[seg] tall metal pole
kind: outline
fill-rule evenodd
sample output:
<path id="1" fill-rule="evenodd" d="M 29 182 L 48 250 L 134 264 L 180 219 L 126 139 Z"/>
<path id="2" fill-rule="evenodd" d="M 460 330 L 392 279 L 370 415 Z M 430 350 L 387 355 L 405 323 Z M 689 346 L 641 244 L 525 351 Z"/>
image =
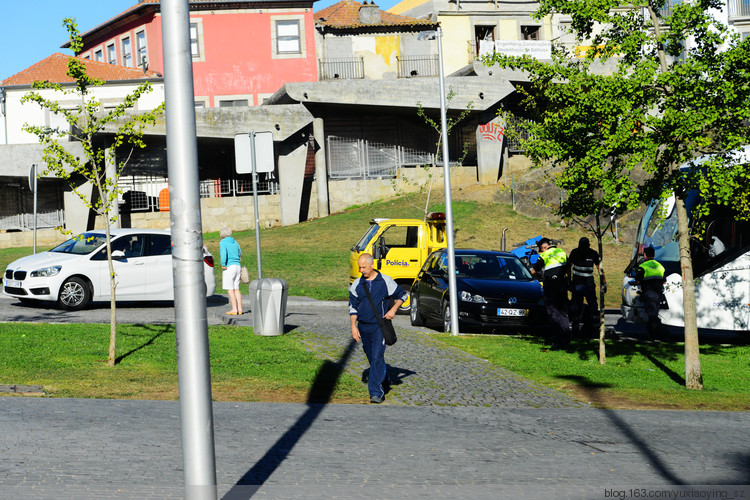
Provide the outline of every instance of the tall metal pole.
<path id="1" fill-rule="evenodd" d="M 437 30 L 439 69 L 440 94 L 442 141 L 442 148 L 444 179 L 446 221 L 449 279 L 449 300 L 451 327 L 452 335 L 459 335 L 457 291 L 456 284 L 455 252 L 452 207 L 451 182 L 450 178 L 447 115 L 447 109 L 442 51 L 442 30 L 439 26 Z"/>
<path id="2" fill-rule="evenodd" d="M 166 107 L 166 119 L 171 228 L 173 248 L 173 264 L 178 373 L 185 495 L 187 499 L 213 500 L 217 498 L 217 489 L 212 408 L 210 368 L 203 261 L 203 246 L 200 203 L 192 66 L 189 32 L 189 0 L 162 0 L 161 5 Z"/>
<path id="3" fill-rule="evenodd" d="M 255 132 L 250 132 L 250 138 L 251 158 L 252 168 L 253 190 L 254 209 L 255 225 L 256 247 L 257 274 L 257 278 L 262 279 L 261 249 L 260 242 L 259 213 L 257 190 L 258 177 L 255 141 L 256 136 Z"/>

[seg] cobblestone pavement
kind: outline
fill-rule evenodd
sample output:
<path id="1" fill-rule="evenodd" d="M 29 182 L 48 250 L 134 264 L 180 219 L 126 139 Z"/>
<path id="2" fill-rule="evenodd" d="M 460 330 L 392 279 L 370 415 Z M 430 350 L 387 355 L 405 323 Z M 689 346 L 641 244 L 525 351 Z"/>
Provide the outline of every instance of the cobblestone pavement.
<path id="1" fill-rule="evenodd" d="M 546 408 L 581 407 L 586 405 L 568 396 L 549 389 L 436 340 L 427 335 L 428 328 L 412 327 L 407 316 L 399 315 L 393 320 L 398 333 L 398 342 L 386 350 L 386 360 L 389 366 L 389 375 L 396 383 L 386 399 L 392 402 L 411 405 L 460 405 L 515 408 Z M 287 314 L 287 322 L 305 333 L 304 343 L 311 352 L 335 362 L 352 342 L 347 304 L 340 302 L 307 302 L 299 298 L 290 302 Z M 363 350 L 358 345 L 347 362 L 346 370 L 359 378 L 368 365 Z"/>

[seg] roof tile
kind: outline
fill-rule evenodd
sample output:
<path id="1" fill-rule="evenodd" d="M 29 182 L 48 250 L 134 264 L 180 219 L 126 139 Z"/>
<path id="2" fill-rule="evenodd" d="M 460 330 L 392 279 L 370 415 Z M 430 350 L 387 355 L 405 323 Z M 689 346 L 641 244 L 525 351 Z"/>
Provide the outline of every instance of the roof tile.
<path id="1" fill-rule="evenodd" d="M 313 14 L 316 24 L 333 28 L 358 28 L 370 26 L 402 26 L 425 25 L 432 25 L 437 24 L 431 21 L 422 19 L 418 19 L 392 14 L 386 11 L 380 10 L 381 22 L 377 24 L 367 24 L 359 22 L 359 11 L 363 4 L 354 0 L 343 0 Z"/>
<path id="2" fill-rule="evenodd" d="M 67 66 L 70 56 L 59 53 L 55 53 L 47 58 L 8 78 L 1 82 L 2 86 L 29 85 L 36 81 L 47 81 L 55 83 L 73 83 L 74 79 L 67 75 Z M 90 77 L 106 81 L 124 81 L 141 80 L 145 78 L 160 78 L 159 74 L 153 71 L 144 71 L 138 68 L 132 68 L 89 60 L 80 59 L 85 62 L 87 73 Z"/>

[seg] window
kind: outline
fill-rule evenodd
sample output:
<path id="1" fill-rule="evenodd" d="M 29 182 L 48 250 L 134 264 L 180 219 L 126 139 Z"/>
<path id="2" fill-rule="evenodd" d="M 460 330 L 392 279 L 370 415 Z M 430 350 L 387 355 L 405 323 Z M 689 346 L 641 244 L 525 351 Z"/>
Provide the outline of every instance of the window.
<path id="1" fill-rule="evenodd" d="M 126 37 L 122 39 L 122 62 L 123 66 L 129 67 L 133 67 L 132 52 L 130 37 Z"/>
<path id="2" fill-rule="evenodd" d="M 475 25 L 475 46 L 476 54 L 482 54 L 482 42 L 485 42 L 485 46 L 490 41 L 494 46 L 495 36 L 495 26 L 489 26 Z"/>
<path id="3" fill-rule="evenodd" d="M 94 60 L 96 61 L 103 62 L 104 59 L 103 52 L 100 48 L 99 50 L 95 51 L 94 56 Z"/>
<path id="4" fill-rule="evenodd" d="M 275 15 L 270 17 L 271 25 L 270 27 L 272 36 L 272 59 L 298 59 L 307 57 L 305 37 L 305 19 L 304 15 L 292 14 L 287 15 Z"/>
<path id="5" fill-rule="evenodd" d="M 90 53 L 88 53 L 84 55 L 84 59 L 89 60 L 91 60 L 91 57 Z"/>
<path id="6" fill-rule="evenodd" d="M 107 62 L 110 64 L 116 64 L 117 62 L 116 56 L 115 45 L 111 44 L 107 46 Z"/>
<path id="7" fill-rule="evenodd" d="M 521 34 L 522 40 L 541 40 L 540 33 L 540 26 L 521 26 Z"/>
<path id="8" fill-rule="evenodd" d="M 276 21 L 276 50 L 278 54 L 298 54 L 301 52 L 300 39 L 300 28 L 298 20 L 285 20 L 283 21 Z"/>
<path id="9" fill-rule="evenodd" d="M 191 19 L 190 28 L 190 42 L 192 59 L 195 61 L 197 60 L 201 61 L 204 60 L 203 47 L 202 22 L 193 22 Z"/>
<path id="10" fill-rule="evenodd" d="M 235 99 L 233 100 L 221 100 L 219 103 L 219 107 L 229 107 L 248 106 L 248 99 Z"/>
<path id="11" fill-rule="evenodd" d="M 142 67 L 145 69 L 147 68 L 147 51 L 146 36 L 145 31 L 141 31 L 136 34 L 136 50 L 137 58 L 136 62 L 137 66 Z"/>

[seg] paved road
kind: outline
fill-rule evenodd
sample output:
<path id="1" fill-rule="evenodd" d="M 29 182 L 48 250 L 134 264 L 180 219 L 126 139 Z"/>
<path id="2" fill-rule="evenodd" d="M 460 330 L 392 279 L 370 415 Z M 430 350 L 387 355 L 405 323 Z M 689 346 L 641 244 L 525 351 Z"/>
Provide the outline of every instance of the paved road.
<path id="1" fill-rule="evenodd" d="M 643 493 L 666 499 L 666 492 L 699 493 L 700 487 L 682 485 L 750 485 L 750 413 L 607 411 L 594 409 L 424 336 L 425 329 L 409 327 L 407 317 L 397 317 L 400 340 L 386 355 L 401 383 L 388 396 L 387 405 L 314 405 L 246 403 L 214 403 L 214 417 L 218 490 L 221 498 L 576 498 L 644 497 Z M 178 403 L 158 401 L 117 401 L 0 397 L 0 498 L 182 498 L 186 493 L 183 487 Z M 285 324 L 306 339 L 309 349 L 358 375 L 366 364 L 360 348 L 350 343 L 346 305 L 292 298 Z M 76 313 L 21 307 L 7 299 L 0 299 L 0 321 L 109 321 L 107 307 Z M 122 305 L 117 318 L 123 322 L 169 322 L 174 313 L 170 303 L 158 306 Z M 228 321 L 226 301 L 216 297 L 209 305 L 209 323 Z M 748 487 L 708 487 L 702 491 L 740 492 L 750 499 Z M 250 314 L 232 320 L 240 324 L 252 324 Z"/>

